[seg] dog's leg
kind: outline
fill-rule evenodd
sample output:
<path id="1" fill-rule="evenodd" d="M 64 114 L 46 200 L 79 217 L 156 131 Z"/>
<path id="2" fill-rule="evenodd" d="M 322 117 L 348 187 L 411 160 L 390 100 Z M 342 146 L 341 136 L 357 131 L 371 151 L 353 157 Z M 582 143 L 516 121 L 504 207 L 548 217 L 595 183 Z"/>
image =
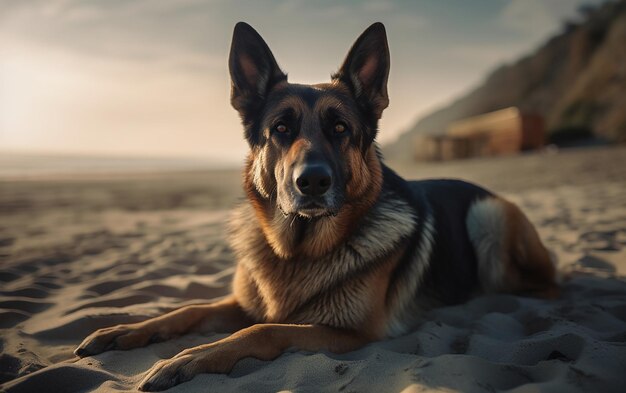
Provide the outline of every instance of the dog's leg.
<path id="1" fill-rule="evenodd" d="M 372 337 L 367 337 L 356 332 L 323 326 L 313 325 L 258 324 L 239 331 L 228 337 L 214 343 L 199 346 L 185 350 L 170 359 L 163 360 L 154 365 L 140 384 L 139 389 L 145 391 L 160 391 L 193 378 L 198 373 L 229 373 L 238 360 L 248 357 L 252 357 L 263 360 L 273 360 L 289 348 L 310 351 L 326 350 L 336 353 L 344 353 L 358 348 L 376 339 Z"/>
<path id="2" fill-rule="evenodd" d="M 139 323 L 125 324 L 97 330 L 85 339 L 74 352 L 81 357 L 93 355 L 109 350 L 125 350 L 144 346 L 153 342 L 163 341 L 192 331 L 234 331 L 251 325 L 253 321 L 245 314 L 234 297 L 230 297 L 212 304 L 186 306 L 163 315 Z"/>

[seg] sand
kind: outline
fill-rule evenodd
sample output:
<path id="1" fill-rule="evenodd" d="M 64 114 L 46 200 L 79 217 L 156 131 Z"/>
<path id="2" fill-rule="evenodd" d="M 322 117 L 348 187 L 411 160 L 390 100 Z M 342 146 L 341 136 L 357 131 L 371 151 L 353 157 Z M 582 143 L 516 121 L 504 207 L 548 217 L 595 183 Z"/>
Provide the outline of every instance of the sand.
<path id="1" fill-rule="evenodd" d="M 556 259 L 564 281 L 562 297 L 551 301 L 507 295 L 480 296 L 460 305 L 431 310 L 416 331 L 402 337 L 372 344 L 348 354 L 289 352 L 270 362 L 246 358 L 228 375 L 200 375 L 170 392 L 400 392 L 443 391 L 484 392 L 619 392 L 626 386 L 626 148 L 602 148 L 494 159 L 400 167 L 400 172 L 409 177 L 459 177 L 479 182 L 519 203 L 534 223 Z M 0 181 L 0 377 L 1 389 L 10 392 L 133 392 L 145 372 L 159 359 L 173 356 L 182 349 L 224 337 L 216 334 L 192 335 L 130 351 L 113 351 L 78 360 L 71 352 L 92 330 L 114 324 L 138 321 L 184 305 L 220 298 L 228 293 L 233 271 L 233 256 L 225 242 L 224 225 L 231 207 L 241 199 L 237 171 L 126 175 L 62 176 Z"/>

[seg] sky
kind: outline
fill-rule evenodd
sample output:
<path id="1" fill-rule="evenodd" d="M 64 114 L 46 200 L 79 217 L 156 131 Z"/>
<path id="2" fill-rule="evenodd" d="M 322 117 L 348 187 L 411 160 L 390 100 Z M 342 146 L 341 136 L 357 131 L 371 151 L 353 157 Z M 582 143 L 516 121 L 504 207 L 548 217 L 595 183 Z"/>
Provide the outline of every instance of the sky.
<path id="1" fill-rule="evenodd" d="M 0 151 L 44 152 L 149 157 L 201 157 L 224 163 L 241 163 L 247 148 L 236 111 L 229 104 L 230 84 L 227 61 L 233 27 L 237 21 L 247 21 L 262 35 L 292 83 L 315 83 L 329 81 L 329 75 L 337 70 L 354 40 L 373 22 L 380 21 L 386 25 L 391 55 L 391 71 L 389 79 L 390 107 L 384 112 L 378 140 L 382 143 L 391 141 L 418 119 L 478 85 L 490 70 L 530 52 L 552 35 L 560 31 L 564 20 L 575 20 L 580 4 L 598 4 L 604 0 L 476 0 L 336 1 L 274 0 L 263 1 L 211 0 L 0 0 Z"/>

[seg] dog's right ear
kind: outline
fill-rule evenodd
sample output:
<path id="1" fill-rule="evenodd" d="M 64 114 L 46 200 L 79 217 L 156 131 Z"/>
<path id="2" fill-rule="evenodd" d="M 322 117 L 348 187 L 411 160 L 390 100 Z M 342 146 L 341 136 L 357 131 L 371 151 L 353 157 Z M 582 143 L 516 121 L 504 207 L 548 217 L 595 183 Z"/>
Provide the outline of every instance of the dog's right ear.
<path id="1" fill-rule="evenodd" d="M 244 123 L 249 123 L 260 107 L 274 85 L 287 79 L 287 75 L 281 71 L 271 51 L 260 35 L 249 25 L 243 22 L 235 24 L 229 58 L 229 66 L 231 78 L 231 104 L 240 114 Z"/>

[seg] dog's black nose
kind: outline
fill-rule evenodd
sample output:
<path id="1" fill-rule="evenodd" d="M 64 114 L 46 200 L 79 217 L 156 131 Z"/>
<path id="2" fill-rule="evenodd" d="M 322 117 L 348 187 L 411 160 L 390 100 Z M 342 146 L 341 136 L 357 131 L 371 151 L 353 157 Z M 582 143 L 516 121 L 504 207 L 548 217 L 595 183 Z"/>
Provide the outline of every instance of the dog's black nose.
<path id="1" fill-rule="evenodd" d="M 312 196 L 320 196 L 326 193 L 332 184 L 332 177 L 330 169 L 327 165 L 321 164 L 310 164 L 308 165 L 303 165 L 297 168 L 294 174 L 295 181 L 297 188 L 303 195 Z"/>

